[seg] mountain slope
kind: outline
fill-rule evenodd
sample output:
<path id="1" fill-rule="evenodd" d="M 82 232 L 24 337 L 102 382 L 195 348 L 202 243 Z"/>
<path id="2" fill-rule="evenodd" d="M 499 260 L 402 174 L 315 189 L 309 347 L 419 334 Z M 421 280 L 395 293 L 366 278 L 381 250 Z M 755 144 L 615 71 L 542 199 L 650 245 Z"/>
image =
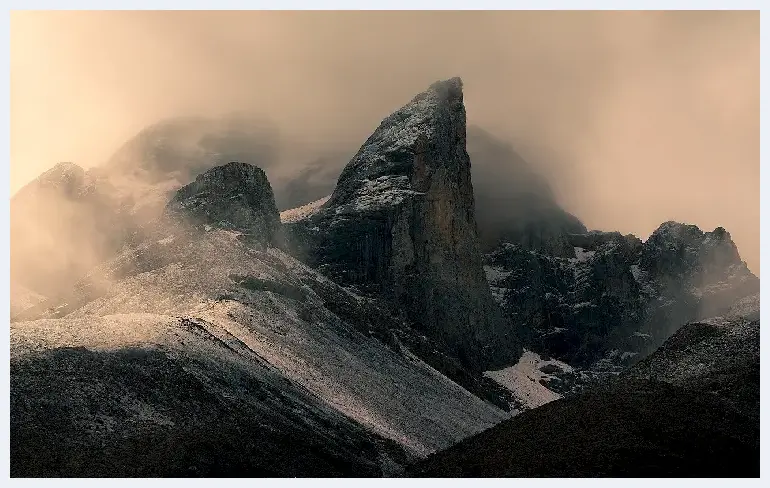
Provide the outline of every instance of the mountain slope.
<path id="1" fill-rule="evenodd" d="M 234 341 L 272 366 L 278 373 L 334 411 L 339 412 L 377 436 L 397 442 L 412 455 L 422 455 L 447 446 L 507 418 L 507 414 L 466 391 L 412 354 L 392 331 L 408 331 L 408 327 L 378 308 L 377 304 L 346 290 L 274 247 L 269 246 L 281 229 L 267 226 L 241 228 L 237 220 L 221 221 L 219 215 L 243 215 L 271 208 L 272 215 L 264 216 L 265 222 L 277 222 L 278 216 L 269 186 L 262 188 L 260 200 L 221 197 L 221 178 L 205 176 L 179 191 L 161 222 L 144 232 L 144 241 L 126 248 L 115 258 L 94 269 L 62 303 L 49 302 L 26 315 L 27 320 L 59 317 L 56 328 L 78 330 L 86 336 L 79 341 L 91 349 L 102 340 L 100 328 L 106 317 L 129 317 L 137 312 L 155 317 L 178 317 L 204 328 L 220 340 Z M 261 172 L 243 164 L 237 172 L 216 168 L 209 171 L 240 181 L 224 186 L 256 190 L 248 184 Z M 14 322 L 14 329 L 25 330 L 40 322 Z M 45 338 L 33 335 L 29 340 L 46 350 Z M 135 341 L 129 328 L 123 338 L 128 348 Z M 55 347 L 77 347 L 79 343 L 62 342 Z M 70 428 L 67 422 L 54 426 L 65 431 Z M 85 382 L 91 373 L 87 370 L 79 372 Z M 36 392 L 27 390 L 23 395 L 36 399 Z M 179 202 L 196 201 L 196 205 L 179 205 Z M 148 342 L 154 347 L 161 347 L 154 338 Z M 192 399 L 207 404 L 207 399 Z M 224 391 L 230 388 L 225 380 Z"/>
<path id="2" fill-rule="evenodd" d="M 148 314 L 127 314 L 75 319 L 42 320 L 14 324 L 11 329 L 11 475 L 15 477 L 66 476 L 100 476 L 378 476 L 390 474 L 409 458 L 397 445 L 365 430 L 280 374 L 244 344 L 211 324 L 183 318 Z"/>

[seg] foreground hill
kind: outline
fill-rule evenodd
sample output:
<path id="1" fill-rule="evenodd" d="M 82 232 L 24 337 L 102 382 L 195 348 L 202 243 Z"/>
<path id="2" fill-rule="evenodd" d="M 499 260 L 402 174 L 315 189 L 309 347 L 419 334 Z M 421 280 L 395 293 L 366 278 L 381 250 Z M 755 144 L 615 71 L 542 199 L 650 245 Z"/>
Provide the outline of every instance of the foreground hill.
<path id="1" fill-rule="evenodd" d="M 245 344 L 214 325 L 201 320 L 143 313 L 17 323 L 11 328 L 11 477 L 279 476 L 376 476 L 389 475 L 410 457 L 395 444 L 356 424 L 297 384 L 288 380 Z"/>
<path id="2" fill-rule="evenodd" d="M 408 472 L 415 476 L 471 476 L 490 477 L 513 476 L 616 476 L 759 477 L 759 330 L 757 297 L 754 307 L 737 307 L 728 316 L 685 325 L 656 352 L 627 373 L 612 381 L 571 398 L 559 400 L 520 415 L 419 463 Z"/>

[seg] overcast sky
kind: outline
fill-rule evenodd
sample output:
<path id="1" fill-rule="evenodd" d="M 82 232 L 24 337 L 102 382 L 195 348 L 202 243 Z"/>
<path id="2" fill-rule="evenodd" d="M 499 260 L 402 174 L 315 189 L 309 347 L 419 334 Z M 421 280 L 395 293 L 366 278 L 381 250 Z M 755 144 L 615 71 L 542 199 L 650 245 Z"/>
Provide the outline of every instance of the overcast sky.
<path id="1" fill-rule="evenodd" d="M 547 148 L 550 157 L 545 169 L 565 206 L 592 228 L 630 232 L 645 238 L 664 220 L 678 220 L 696 224 L 706 231 L 722 225 L 730 231 L 753 272 L 759 273 L 759 13 L 744 12 L 489 12 L 12 12 L 11 17 L 11 189 L 12 193 L 58 161 L 72 161 L 86 167 L 103 162 L 120 144 L 147 125 L 169 116 L 248 111 L 265 115 L 278 126 L 283 140 L 321 149 L 359 146 L 383 118 L 437 79 L 462 76 L 469 121 L 521 146 Z M 287 159 L 284 164 L 305 164 Z"/>

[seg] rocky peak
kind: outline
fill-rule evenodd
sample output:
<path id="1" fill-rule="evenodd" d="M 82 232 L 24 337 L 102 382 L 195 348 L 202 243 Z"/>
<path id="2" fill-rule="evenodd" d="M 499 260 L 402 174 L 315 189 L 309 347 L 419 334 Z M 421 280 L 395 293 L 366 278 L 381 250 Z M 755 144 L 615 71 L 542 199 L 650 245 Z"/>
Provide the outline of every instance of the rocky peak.
<path id="1" fill-rule="evenodd" d="M 697 226 L 669 221 L 660 225 L 645 242 L 632 235 L 593 231 L 582 234 L 566 234 L 566 240 L 574 251 L 570 257 L 543 246 L 535 250 L 504 243 L 486 255 L 488 277 L 496 297 L 511 320 L 522 328 L 527 348 L 553 355 L 574 365 L 593 368 L 602 363 L 615 366 L 639 359 L 656 348 L 686 322 L 725 314 L 740 300 L 758 292 L 759 282 L 742 261 L 728 231 L 720 227 L 711 232 L 703 232 Z"/>
<path id="2" fill-rule="evenodd" d="M 716 273 L 720 275 L 730 267 L 743 265 L 737 249 L 729 233 L 723 227 L 718 227 L 712 232 L 703 232 L 697 226 L 670 221 L 661 224 L 644 244 L 641 266 L 656 275 L 691 276 L 703 273 L 710 275 Z"/>
<path id="3" fill-rule="evenodd" d="M 61 162 L 38 177 L 36 182 L 38 187 L 47 190 L 54 190 L 70 197 L 75 196 L 81 191 L 84 185 L 86 174 L 85 170 L 76 164 L 69 162 Z"/>
<path id="4" fill-rule="evenodd" d="M 458 77 L 432 84 L 426 91 L 416 96 L 407 104 L 383 120 L 379 126 L 344 169 L 328 205 L 338 207 L 351 204 L 371 206 L 387 205 L 401 202 L 409 193 L 427 191 L 432 174 L 437 170 L 435 158 L 442 157 L 441 165 L 449 169 L 455 166 L 470 165 L 465 147 L 465 109 L 463 104 L 462 83 Z M 367 198 L 374 193 L 382 193 L 386 189 L 388 194 L 379 199 Z"/>
<path id="5" fill-rule="evenodd" d="M 271 186 L 263 170 L 253 165 L 237 162 L 232 162 L 225 165 L 215 167 L 201 174 L 191 183 L 179 189 L 167 206 L 167 211 L 173 214 L 182 215 L 189 221 L 197 225 L 206 225 L 237 230 L 265 244 L 275 244 L 279 243 L 280 221 Z"/>
<path id="6" fill-rule="evenodd" d="M 492 297 L 484 275 L 476 225 L 470 161 L 466 148 L 466 118 L 460 78 L 454 78 L 434 84 L 384 120 L 345 168 L 329 201 L 303 224 L 308 242 L 307 259 L 337 281 L 355 286 L 364 292 L 386 297 L 420 330 L 443 344 L 445 350 L 471 367 L 515 361 L 519 352 L 513 333 L 508 330 Z"/>

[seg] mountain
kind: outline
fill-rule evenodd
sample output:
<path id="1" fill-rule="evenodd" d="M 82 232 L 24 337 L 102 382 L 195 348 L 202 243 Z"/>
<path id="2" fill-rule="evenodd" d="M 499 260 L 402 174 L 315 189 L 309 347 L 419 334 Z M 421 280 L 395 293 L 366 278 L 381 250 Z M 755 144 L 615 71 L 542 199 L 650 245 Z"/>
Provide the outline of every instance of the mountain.
<path id="1" fill-rule="evenodd" d="M 408 459 L 446 447 L 507 417 L 505 412 L 479 399 L 419 359 L 390 332 L 409 328 L 363 297 L 337 285 L 272 245 L 279 234 L 278 215 L 270 186 L 260 169 L 239 162 L 211 169 L 177 192 L 158 222 L 144 230 L 142 242 L 128 247 L 89 273 L 61 303 L 48 302 L 12 325 L 12 393 L 13 471 L 19 475 L 62 473 L 97 475 L 109 466 L 126 475 L 154 474 L 168 476 L 186 472 L 188 462 L 200 474 L 245 474 L 277 468 L 266 458 L 264 465 L 250 466 L 246 458 L 277 441 L 273 456 L 300 456 L 305 435 L 317 440 L 316 454 L 328 462 L 315 465 L 312 457 L 276 473 L 282 475 L 344 474 L 366 476 L 394 471 Z M 150 441 L 158 436 L 181 441 L 191 453 L 167 465 L 161 463 L 168 445 Z M 47 438 L 79 447 L 52 455 L 49 449 L 34 449 L 43 427 Z M 238 452 L 243 429 L 262 439 L 248 445 L 249 452 Z M 192 433 L 213 431 L 213 440 L 198 446 Z M 130 455 L 140 449 L 148 464 L 132 465 Z M 285 440 L 274 440 L 279 425 L 289 425 Z M 39 370 L 71 372 L 65 381 L 57 374 L 38 375 Z M 363 442 L 366 448 L 351 458 L 350 450 Z M 176 380 L 189 387 L 168 388 Z M 216 413 L 216 423 L 204 412 Z M 257 424 L 243 419 L 264 418 Z"/>
<path id="2" fill-rule="evenodd" d="M 11 276 L 14 281 L 39 294 L 54 296 L 69 288 L 92 268 L 117 252 L 128 237 L 145 223 L 157 217 L 176 190 L 190 182 L 202 171 L 234 159 L 257 162 L 263 166 L 270 166 L 275 160 L 274 135 L 271 128 L 262 120 L 235 114 L 215 119 L 199 118 L 180 118 L 163 121 L 146 128 L 124 144 L 104 164 L 85 171 L 74 163 L 60 163 L 21 189 L 11 198 Z"/>
<path id="3" fill-rule="evenodd" d="M 748 271 L 726 229 L 704 232 L 692 225 L 665 222 L 646 241 L 614 232 L 591 231 L 559 205 L 546 180 L 510 147 L 479 128 L 467 128 L 461 79 L 436 82 L 381 122 L 326 192 L 327 172 L 312 164 L 292 185 L 283 180 L 275 190 L 263 168 L 249 163 L 251 156 L 272 168 L 269 131 L 253 120 L 178 119 L 147 128 L 103 166 L 86 171 L 72 164 L 60 164 L 23 189 L 12 200 L 12 253 L 11 388 L 11 468 L 13 476 L 396 476 L 405 472 L 421 475 L 645 475 L 752 475 L 758 470 L 759 280 Z M 304 188 L 312 189 L 304 205 L 285 207 Z"/>
<path id="4" fill-rule="evenodd" d="M 681 328 L 654 353 L 615 380 L 599 385 L 571 398 L 558 400 L 515 417 L 410 467 L 406 475 L 422 477 L 585 477 L 759 477 L 759 295 L 746 299 L 725 316 L 688 324 Z"/>
<path id="5" fill-rule="evenodd" d="M 93 177 L 77 165 L 70 163 L 60 163 L 20 190 L 11 200 L 11 280 L 18 285 L 38 294 L 49 296 L 54 295 L 99 262 L 120 244 L 125 234 L 121 221 L 119 207 L 113 206 L 108 186 L 97 185 Z M 18 308 L 18 303 L 12 306 Z"/>
<path id="6" fill-rule="evenodd" d="M 315 212 L 292 224 L 296 253 L 312 267 L 316 267 L 335 281 L 353 287 L 367 295 L 385 298 L 422 332 L 436 341 L 446 353 L 459 359 L 473 371 L 482 371 L 485 366 L 515 360 L 520 354 L 520 349 L 493 301 L 484 276 L 476 222 L 470 161 L 466 148 L 466 121 L 461 79 L 453 78 L 433 85 L 383 121 L 344 169 L 330 198 Z"/>

